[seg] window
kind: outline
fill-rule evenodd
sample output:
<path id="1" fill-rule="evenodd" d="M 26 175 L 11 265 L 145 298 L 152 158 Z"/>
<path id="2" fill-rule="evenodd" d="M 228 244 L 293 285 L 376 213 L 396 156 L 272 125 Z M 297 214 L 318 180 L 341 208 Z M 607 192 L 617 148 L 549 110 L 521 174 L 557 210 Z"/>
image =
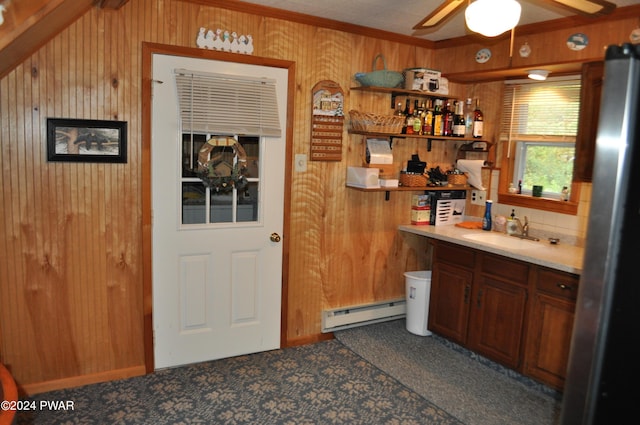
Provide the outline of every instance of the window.
<path id="1" fill-rule="evenodd" d="M 276 81 L 272 79 L 191 71 L 177 68 L 175 75 L 179 104 L 180 124 L 182 136 L 181 145 L 182 225 L 194 227 L 205 225 L 225 225 L 260 221 L 260 186 L 262 182 L 260 175 L 264 136 L 280 137 L 281 133 L 276 94 Z"/>
<path id="2" fill-rule="evenodd" d="M 506 181 L 515 188 L 521 182 L 523 195 L 530 197 L 533 185 L 543 186 L 542 197 L 559 201 L 563 187 L 571 188 L 573 177 L 573 163 L 575 155 L 575 146 L 580 110 L 580 77 L 568 77 L 566 78 L 550 79 L 544 82 L 507 82 L 505 87 L 500 132 L 500 141 L 505 142 L 508 167 L 509 177 Z"/>
<path id="3" fill-rule="evenodd" d="M 516 145 L 515 164 L 512 183 L 514 187 L 518 187 L 518 183 L 522 181 L 522 194 L 531 195 L 531 186 L 534 184 L 543 186 L 542 196 L 558 199 L 564 187 L 571 187 L 573 168 L 573 162 L 575 155 L 575 143 L 551 142 L 517 141 Z"/>
<path id="4" fill-rule="evenodd" d="M 234 136 L 241 146 L 246 157 L 245 183 L 240 187 L 231 187 L 226 190 L 218 190 L 204 185 L 197 173 L 199 151 L 209 139 L 216 139 L 219 135 L 183 132 L 182 137 L 182 221 L 182 225 L 205 225 L 255 222 L 259 220 L 260 191 L 259 164 L 261 157 L 261 138 L 257 136 Z M 234 165 L 239 160 L 238 155 L 230 146 L 217 146 L 211 150 L 211 155 L 219 158 L 216 165 L 221 176 L 221 180 L 230 176 Z"/>

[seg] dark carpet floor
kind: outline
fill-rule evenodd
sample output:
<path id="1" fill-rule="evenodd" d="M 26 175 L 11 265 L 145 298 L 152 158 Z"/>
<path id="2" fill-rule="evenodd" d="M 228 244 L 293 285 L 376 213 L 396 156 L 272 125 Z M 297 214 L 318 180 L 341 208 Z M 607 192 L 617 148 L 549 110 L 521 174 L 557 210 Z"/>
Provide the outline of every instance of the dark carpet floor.
<path id="1" fill-rule="evenodd" d="M 40 394 L 32 398 L 34 410 L 19 412 L 17 424 L 23 424 L 248 424 L 306 424 L 361 424 L 420 425 L 425 424 L 462 425 L 459 421 L 356 354 L 336 339 L 316 344 L 237 357 L 159 371 L 150 375 Z M 41 402 L 72 404 L 73 410 L 42 408 Z"/>
<path id="2" fill-rule="evenodd" d="M 435 335 L 424 337 L 412 334 L 406 330 L 405 320 L 398 320 L 336 332 L 337 339 L 373 364 L 467 425 L 547 425 L 557 423 L 560 412 L 561 395 L 548 388 Z"/>
<path id="3" fill-rule="evenodd" d="M 420 337 L 406 331 L 404 319 L 336 332 L 336 340 L 162 370 L 150 375 L 40 394 L 28 400 L 33 409 L 19 412 L 16 424 L 269 424 L 297 424 L 488 425 L 548 425 L 556 423 L 559 414 L 560 396 L 551 390 L 436 336 Z M 68 410 L 56 409 L 56 405 L 73 408 Z"/>

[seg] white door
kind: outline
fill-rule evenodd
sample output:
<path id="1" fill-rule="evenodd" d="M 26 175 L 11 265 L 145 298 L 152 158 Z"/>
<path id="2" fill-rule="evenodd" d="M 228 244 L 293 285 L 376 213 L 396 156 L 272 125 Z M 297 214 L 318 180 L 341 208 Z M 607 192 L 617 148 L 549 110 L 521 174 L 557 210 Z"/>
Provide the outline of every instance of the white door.
<path id="1" fill-rule="evenodd" d="M 286 111 L 288 70 L 261 66 L 155 54 L 153 60 L 152 137 L 152 204 L 153 318 L 155 367 L 161 368 L 280 348 L 280 335 L 282 262 L 282 245 L 273 234 L 282 235 L 283 225 Z M 179 68 L 202 72 L 272 78 L 277 80 L 277 92 L 281 137 L 251 137 L 240 139 L 247 152 L 251 172 L 248 187 L 241 192 L 218 193 L 209 189 L 190 171 L 200 146 L 210 137 L 221 135 L 201 134 L 185 136 L 180 128 L 174 70 Z"/>

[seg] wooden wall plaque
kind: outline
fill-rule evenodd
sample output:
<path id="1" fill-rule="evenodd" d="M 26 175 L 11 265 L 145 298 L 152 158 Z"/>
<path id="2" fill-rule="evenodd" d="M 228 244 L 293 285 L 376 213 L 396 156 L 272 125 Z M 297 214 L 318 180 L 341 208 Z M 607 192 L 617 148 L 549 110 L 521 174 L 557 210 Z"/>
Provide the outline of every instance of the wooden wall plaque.
<path id="1" fill-rule="evenodd" d="M 311 135 L 310 160 L 323 161 L 341 161 L 342 157 L 342 145 L 344 118 L 344 94 L 338 83 L 329 80 L 325 80 L 317 83 L 312 90 L 312 116 Z"/>

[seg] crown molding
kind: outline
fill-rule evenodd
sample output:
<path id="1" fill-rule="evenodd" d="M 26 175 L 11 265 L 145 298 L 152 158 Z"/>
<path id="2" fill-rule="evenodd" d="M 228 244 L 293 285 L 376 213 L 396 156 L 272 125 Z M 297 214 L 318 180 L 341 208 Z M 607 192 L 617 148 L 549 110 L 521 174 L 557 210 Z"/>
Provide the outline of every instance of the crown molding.
<path id="1" fill-rule="evenodd" d="M 205 0 L 180 0 L 189 3 L 198 4 L 203 6 L 216 7 L 266 17 L 285 20 L 313 26 L 336 30 L 364 36 L 398 42 L 426 48 L 435 49 L 435 44 L 433 41 L 376 29 L 358 25 L 346 23 L 331 19 L 323 18 L 291 11 L 234 0 L 219 0 L 215 1 Z"/>

